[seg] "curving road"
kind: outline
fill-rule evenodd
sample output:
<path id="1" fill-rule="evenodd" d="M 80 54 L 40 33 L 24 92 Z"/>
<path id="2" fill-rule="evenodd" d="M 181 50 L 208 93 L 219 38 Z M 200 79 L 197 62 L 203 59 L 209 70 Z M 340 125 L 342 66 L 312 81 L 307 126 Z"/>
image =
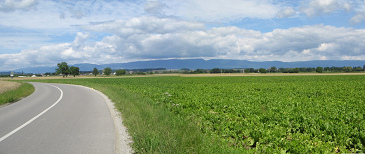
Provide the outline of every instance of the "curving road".
<path id="1" fill-rule="evenodd" d="M 21 153 L 116 153 L 116 146 L 117 139 L 113 119 L 104 98 L 95 91 L 85 87 L 60 84 L 32 83 L 35 87 L 35 92 L 29 96 L 16 103 L 0 108 L 0 153 L 4 154 L 8 153 L 12 154 Z"/>

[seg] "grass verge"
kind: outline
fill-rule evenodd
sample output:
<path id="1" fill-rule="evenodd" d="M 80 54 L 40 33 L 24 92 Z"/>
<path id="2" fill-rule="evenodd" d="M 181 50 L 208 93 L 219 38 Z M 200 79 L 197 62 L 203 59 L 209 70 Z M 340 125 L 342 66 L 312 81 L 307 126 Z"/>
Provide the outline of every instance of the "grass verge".
<path id="1" fill-rule="evenodd" d="M 152 105 L 156 104 L 150 99 L 135 93 L 130 92 L 122 88 L 107 88 L 102 86 L 97 88 L 109 97 L 114 102 L 116 107 L 123 115 L 124 123 L 128 128 L 129 132 L 133 139 L 133 148 L 136 153 L 212 153 L 235 153 L 233 149 L 229 150 L 228 147 L 223 148 L 223 143 L 217 137 L 202 134 L 199 129 L 192 120 L 193 117 L 186 118 L 175 115 L 167 108 L 161 105 Z M 221 142 L 222 144 L 216 144 Z"/>
<path id="2" fill-rule="evenodd" d="M 35 88 L 31 84 L 27 83 L 23 83 L 16 89 L 10 90 L 5 92 L 1 94 L 0 95 L 0 105 L 4 105 L 3 104 L 15 102 L 27 96 L 28 96 L 34 92 Z"/>
<path id="3" fill-rule="evenodd" d="M 183 117 L 175 115 L 167 108 L 161 105 L 157 105 L 149 98 L 129 91 L 121 86 L 117 86 L 100 82 L 95 82 L 89 79 L 76 79 L 72 80 L 39 80 L 40 82 L 61 83 L 82 85 L 90 87 L 100 91 L 109 97 L 114 102 L 117 109 L 122 113 L 123 123 L 128 129 L 129 134 L 132 136 L 133 142 L 132 146 L 135 153 L 197 153 L 243 153 L 238 149 L 229 148 L 220 138 L 210 134 L 203 134 L 194 121 L 195 117 Z"/>

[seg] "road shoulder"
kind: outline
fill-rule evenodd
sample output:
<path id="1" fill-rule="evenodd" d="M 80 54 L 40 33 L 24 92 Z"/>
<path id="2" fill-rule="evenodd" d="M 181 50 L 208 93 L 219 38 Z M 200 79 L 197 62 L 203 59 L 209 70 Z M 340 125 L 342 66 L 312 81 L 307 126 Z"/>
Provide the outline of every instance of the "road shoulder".
<path id="1" fill-rule="evenodd" d="M 121 115 L 121 113 L 115 108 L 114 104 L 106 95 L 99 91 L 89 87 L 78 85 L 73 85 L 83 87 L 96 92 L 97 93 L 101 96 L 102 96 L 106 103 L 109 109 L 112 119 L 113 119 L 116 138 L 115 151 L 117 153 L 121 153 L 126 154 L 133 153 L 133 151 L 131 147 L 132 142 L 133 144 L 132 138 L 128 133 L 127 128 L 123 125 L 123 121 Z"/>

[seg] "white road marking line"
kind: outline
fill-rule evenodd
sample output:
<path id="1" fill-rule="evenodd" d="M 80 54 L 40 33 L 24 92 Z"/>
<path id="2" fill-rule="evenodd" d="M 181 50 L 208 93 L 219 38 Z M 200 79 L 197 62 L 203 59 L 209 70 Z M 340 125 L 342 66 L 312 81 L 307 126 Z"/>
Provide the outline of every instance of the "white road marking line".
<path id="1" fill-rule="evenodd" d="M 46 109 L 42 112 L 37 115 L 22 125 L 12 131 L 4 136 L 0 138 L 0 142 L 1 142 L 18 131 L 26 126 L 38 118 L 49 110 L 53 107 L 58 104 L 63 97 L 63 91 L 58 87 L 53 85 L 49 85 L 52 86 L 58 89 L 61 93 L 60 98 L 52 105 Z"/>

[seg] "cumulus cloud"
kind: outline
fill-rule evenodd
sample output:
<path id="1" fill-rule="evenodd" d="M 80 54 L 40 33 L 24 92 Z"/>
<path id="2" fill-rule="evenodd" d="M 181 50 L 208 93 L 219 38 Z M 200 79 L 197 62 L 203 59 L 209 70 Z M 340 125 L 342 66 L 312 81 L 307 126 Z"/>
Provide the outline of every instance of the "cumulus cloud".
<path id="1" fill-rule="evenodd" d="M 323 14 L 327 14 L 338 11 L 343 10 L 347 11 L 347 12 L 351 11 L 353 7 L 352 4 L 357 4 L 362 3 L 364 2 L 359 2 L 359 0 L 352 1 L 338 0 L 312 0 L 303 2 L 300 7 L 300 11 L 304 13 L 309 17 L 318 16 Z"/>
<path id="2" fill-rule="evenodd" d="M 357 24 L 364 22 L 365 22 L 365 11 L 359 11 L 357 14 L 350 19 L 350 23 L 354 25 Z"/>
<path id="3" fill-rule="evenodd" d="M 281 10 L 276 14 L 276 17 L 281 18 L 285 18 L 290 17 L 296 14 L 295 10 L 293 8 L 289 7 L 286 8 Z"/>
<path id="4" fill-rule="evenodd" d="M 347 11 L 351 11 L 352 7 L 351 4 L 350 4 L 346 2 L 343 4 L 343 8 Z"/>
<path id="5" fill-rule="evenodd" d="M 279 29 L 266 33 L 262 33 L 257 31 L 242 29 L 235 27 L 224 27 L 208 29 L 193 29 L 186 22 L 184 26 L 178 25 L 179 29 L 186 29 L 182 31 L 168 32 L 163 25 L 159 31 L 150 31 L 138 26 L 133 27 L 135 31 L 141 31 L 141 33 L 136 33 L 128 36 L 119 33 L 106 37 L 101 41 L 93 44 L 87 45 L 86 49 L 95 53 L 101 53 L 110 55 L 110 57 L 120 57 L 112 60 L 115 62 L 120 62 L 124 60 L 159 59 L 168 58 L 226 58 L 230 59 L 263 60 L 273 60 L 294 61 L 324 59 L 343 59 L 343 57 L 363 57 L 365 53 L 359 49 L 365 48 L 364 41 L 365 31 L 348 28 L 341 28 L 330 26 L 320 25 L 308 26 L 286 29 Z M 123 29 L 127 24 L 121 24 L 119 28 Z"/>
<path id="6" fill-rule="evenodd" d="M 146 12 L 151 14 L 156 15 L 158 16 L 163 15 L 165 14 L 164 9 L 168 8 L 168 6 L 166 4 L 159 1 L 148 1 L 145 6 L 145 8 L 144 8 Z"/>
<path id="7" fill-rule="evenodd" d="M 23 50 L 19 53 L 11 54 L 0 54 L 0 69 L 4 70 L 18 68 L 33 66 L 45 66 L 54 65 L 61 61 L 66 61 L 70 63 L 92 62 L 88 60 L 96 60 L 93 62 L 101 62 L 99 59 L 103 56 L 107 56 L 109 49 L 105 48 L 104 49 L 98 44 L 102 43 L 96 42 L 91 45 L 85 43 L 91 35 L 88 33 L 83 33 L 79 32 L 72 43 L 64 43 L 53 45 L 42 46 L 42 47 L 35 49 L 31 49 Z M 101 49 L 103 51 L 94 52 L 96 51 L 90 48 L 90 47 Z"/>
<path id="8" fill-rule="evenodd" d="M 26 10 L 34 8 L 38 3 L 38 0 L 1 0 L 0 3 L 4 4 L 1 6 L 0 7 L 0 11 L 12 11 L 18 9 Z"/>
<path id="9" fill-rule="evenodd" d="M 301 10 L 308 16 L 310 17 L 317 16 L 321 14 L 328 13 L 335 11 L 340 8 L 340 5 L 337 0 L 313 0 L 308 3 L 304 3 Z"/>
<path id="10" fill-rule="evenodd" d="M 257 31 L 244 29 L 232 26 L 206 29 L 203 24 L 194 22 L 181 21 L 171 18 L 159 18 L 141 17 L 128 20 L 120 20 L 90 25 L 83 28 L 97 32 L 106 32 L 112 34 L 97 41 L 91 41 L 92 34 L 79 32 L 73 42 L 54 45 L 44 46 L 38 49 L 30 50 L 24 50 L 20 53 L 16 54 L 1 54 L 0 58 L 2 69 L 15 65 L 19 67 L 33 65 L 53 65 L 61 61 L 66 61 L 71 64 L 76 63 L 91 62 L 100 64 L 105 63 L 113 63 L 151 59 L 182 58 L 197 58 L 212 59 L 216 58 L 227 59 L 235 59 L 261 61 L 270 61 L 274 60 L 285 61 L 320 60 L 329 59 L 337 60 L 352 59 L 365 59 L 365 52 L 361 49 L 365 49 L 365 30 L 358 30 L 350 28 L 342 28 L 331 26 L 321 25 L 305 26 L 286 29 L 277 29 L 270 32 L 264 33 Z"/>
<path id="11" fill-rule="evenodd" d="M 364 30 L 322 25 L 315 25 L 296 27 L 285 29 L 277 29 L 264 33 L 259 31 L 249 30 L 233 26 L 225 26 L 212 28 L 206 25 L 207 22 L 230 22 L 240 20 L 244 18 L 265 19 L 293 17 L 301 12 L 310 17 L 338 11 L 348 11 L 352 10 L 359 12 L 349 21 L 353 24 L 358 24 L 365 21 L 365 14 L 357 4 L 339 0 L 309 0 L 300 5 L 289 5 L 290 1 L 278 5 L 275 0 L 232 0 L 228 3 L 220 0 L 152 1 L 121 1 L 111 0 L 107 2 L 101 1 L 47 1 L 23 0 L 11 2 L 18 3 L 17 7 L 7 4 L 8 12 L 0 12 L 2 21 L 0 26 L 9 31 L 8 27 L 16 27 L 20 29 L 35 29 L 44 33 L 27 37 L 22 33 L 23 38 L 16 36 L 9 36 L 1 35 L 0 50 L 10 49 L 23 50 L 19 53 L 11 54 L 0 54 L 0 71 L 15 66 L 19 68 L 34 65 L 53 65 L 61 61 L 66 61 L 71 64 L 76 63 L 90 62 L 102 64 L 151 59 L 182 58 L 199 58 L 210 59 L 214 58 L 237 59 L 261 61 L 269 60 L 292 61 L 327 59 L 365 59 Z M 73 41 L 61 39 L 57 41 L 69 43 L 55 43 L 50 40 L 66 37 L 59 32 L 69 36 L 74 36 Z M 26 14 L 21 11 L 8 11 L 12 9 L 31 9 Z M 44 42 L 35 46 L 28 46 L 25 44 L 37 44 L 34 42 Z M 58 35 L 51 39 L 50 35 Z M 5 3 L 0 9 L 4 10 Z M 35 5 L 38 9 L 32 9 Z M 236 23 L 242 26 L 243 23 Z M 36 41 L 34 36 L 38 36 Z M 42 18 L 33 18 L 37 16 Z"/>

